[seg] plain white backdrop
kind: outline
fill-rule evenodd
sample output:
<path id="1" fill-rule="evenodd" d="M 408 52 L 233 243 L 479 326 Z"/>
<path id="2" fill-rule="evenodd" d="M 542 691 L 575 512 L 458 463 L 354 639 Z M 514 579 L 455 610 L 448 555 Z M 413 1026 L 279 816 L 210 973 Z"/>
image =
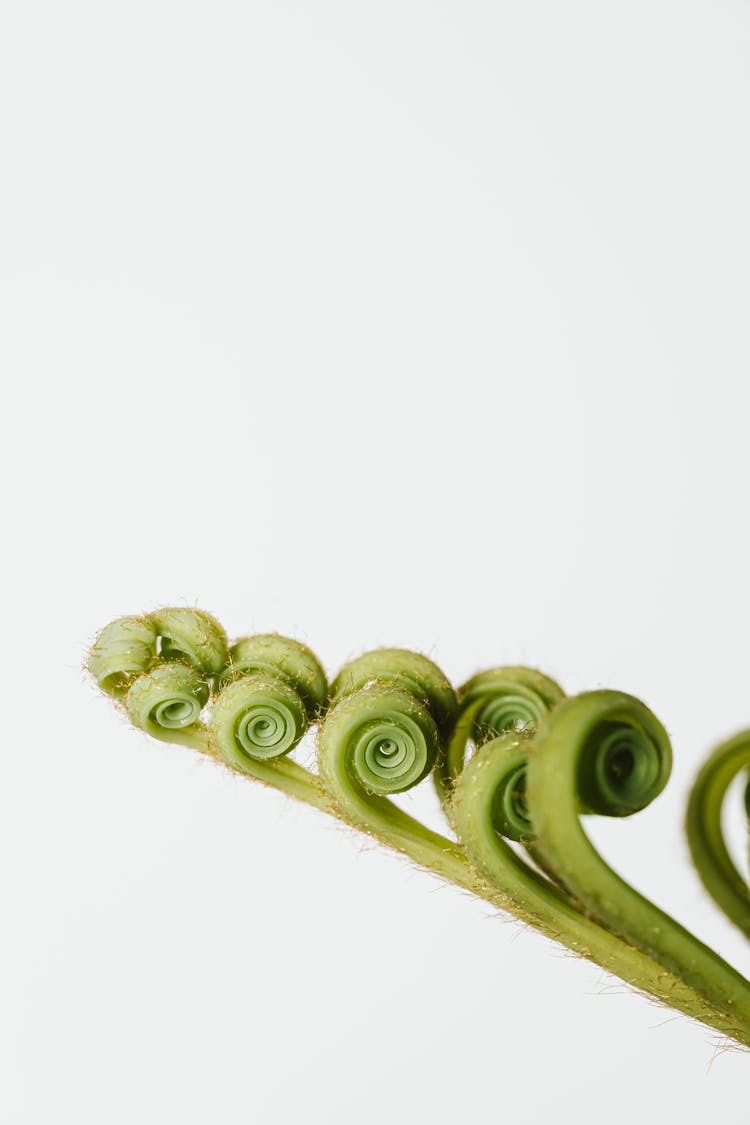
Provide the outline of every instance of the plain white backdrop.
<path id="1" fill-rule="evenodd" d="M 9 1125 L 327 1122 L 579 1121 L 746 1120 L 748 1056 L 716 1049 L 710 1033 L 627 992 L 598 971 L 319 815 L 131 730 L 80 672 L 88 643 L 108 619 L 166 604 L 197 604 L 217 614 L 231 634 L 278 629 L 311 643 L 331 674 L 352 654 L 383 643 L 426 650 L 457 683 L 482 666 L 525 661 L 559 678 L 568 690 L 615 686 L 644 697 L 669 729 L 676 750 L 673 782 L 651 809 L 628 822 L 591 824 L 592 834 L 618 870 L 746 971 L 749 951 L 708 900 L 689 864 L 681 826 L 689 779 L 714 741 L 748 724 L 748 298 L 750 294 L 750 9 L 740 2 L 318 3 L 147 0 L 121 4 L 5 0 L 0 11 L 2 364 L 6 377 L 5 729 L 0 827 L 3 854 L 2 1117 Z M 419 791 L 414 807 L 435 817 L 431 793 Z M 744 842 L 739 813 L 730 826 L 739 852 Z"/>

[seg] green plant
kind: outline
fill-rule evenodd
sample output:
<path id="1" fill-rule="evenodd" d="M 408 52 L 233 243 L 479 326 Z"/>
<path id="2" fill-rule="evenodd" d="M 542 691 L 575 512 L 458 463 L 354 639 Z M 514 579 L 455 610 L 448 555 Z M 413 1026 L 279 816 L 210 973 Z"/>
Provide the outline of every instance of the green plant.
<path id="1" fill-rule="evenodd" d="M 671 746 L 664 728 L 642 701 L 621 692 L 600 689 L 568 698 L 558 684 L 535 670 L 508 666 L 477 674 L 457 692 L 433 661 L 402 649 L 379 649 L 346 664 L 329 686 L 319 661 L 304 644 L 273 634 L 243 638 L 230 647 L 218 621 L 200 610 L 174 608 L 114 621 L 96 637 L 87 665 L 100 688 L 124 708 L 134 724 L 156 738 L 188 746 L 359 828 L 423 866 L 519 918 L 653 998 L 750 1048 L 750 983 L 697 938 L 627 884 L 602 860 L 583 829 L 581 814 L 627 817 L 647 806 L 665 788 L 671 770 Z M 729 917 L 750 937 L 750 890 L 729 855 L 721 830 L 721 808 L 731 780 L 750 766 L 750 732 L 719 746 L 699 774 L 688 805 L 687 830 L 694 861 L 707 888 Z M 431 773 L 452 833 L 445 836 L 428 829 L 389 798 L 422 782 Z M 288 756 L 312 724 L 318 724 L 317 773 L 303 767 Z"/>

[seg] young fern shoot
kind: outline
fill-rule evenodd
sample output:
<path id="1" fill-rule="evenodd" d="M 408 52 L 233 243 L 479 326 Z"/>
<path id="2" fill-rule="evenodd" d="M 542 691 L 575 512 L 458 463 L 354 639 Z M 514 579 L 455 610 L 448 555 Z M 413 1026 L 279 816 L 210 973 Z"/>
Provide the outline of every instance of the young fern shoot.
<path id="1" fill-rule="evenodd" d="M 582 814 L 628 817 L 650 804 L 665 788 L 671 768 L 671 747 L 664 728 L 643 702 L 618 691 L 595 691 L 568 698 L 558 684 L 533 668 L 503 667 L 476 674 L 458 692 L 427 657 L 401 649 L 378 649 L 347 664 L 329 685 L 320 662 L 306 645 L 274 633 L 242 638 L 230 647 L 223 629 L 211 615 L 197 609 L 167 608 L 144 615 L 122 617 L 102 629 L 89 653 L 88 668 L 100 688 L 124 709 L 133 724 L 157 739 L 187 746 L 362 830 L 427 869 L 513 915 L 647 995 L 750 1048 L 750 982 L 682 926 L 626 883 L 597 853 L 581 825 Z M 719 746 L 699 774 L 688 807 L 687 831 L 694 862 L 709 892 L 731 920 L 750 937 L 750 890 L 731 857 L 722 833 L 721 809 L 733 778 L 750 770 L 750 732 Z M 434 832 L 390 799 L 422 783 L 431 774 L 447 819 L 449 835 Z M 288 756 L 312 724 L 317 725 L 317 770 L 306 769 Z"/>

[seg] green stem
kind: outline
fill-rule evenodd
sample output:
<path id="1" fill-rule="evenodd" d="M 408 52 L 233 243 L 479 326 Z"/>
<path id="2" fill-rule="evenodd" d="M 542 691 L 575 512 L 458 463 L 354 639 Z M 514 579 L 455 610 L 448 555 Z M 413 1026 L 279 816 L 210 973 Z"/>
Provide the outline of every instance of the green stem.
<path id="1" fill-rule="evenodd" d="M 728 788 L 739 774 L 750 767 L 750 731 L 744 731 L 716 748 L 699 771 L 690 795 L 686 819 L 686 829 L 693 861 L 708 892 L 731 920 L 750 938 L 750 888 L 735 865 L 727 849 L 722 828 L 722 808 Z M 745 792 L 746 811 L 750 795 L 750 783 Z"/>
<path id="2" fill-rule="evenodd" d="M 252 778 L 314 808 L 335 816 L 337 812 L 334 802 L 326 792 L 317 776 L 289 758 L 283 757 L 265 760 L 257 760 L 237 754 L 232 761 L 219 752 L 212 740 L 210 732 L 203 724 L 195 724 L 191 727 L 171 732 L 152 723 L 146 732 L 160 741 L 184 746 L 211 757 L 220 764 L 235 773 Z"/>

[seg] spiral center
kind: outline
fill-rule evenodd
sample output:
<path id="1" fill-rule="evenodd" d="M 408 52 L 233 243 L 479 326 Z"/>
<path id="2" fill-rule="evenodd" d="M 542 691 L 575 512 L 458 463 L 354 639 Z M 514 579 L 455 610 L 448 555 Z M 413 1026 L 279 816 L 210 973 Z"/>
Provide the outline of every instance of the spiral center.
<path id="1" fill-rule="evenodd" d="M 236 745 L 247 755 L 254 758 L 274 757 L 288 752 L 297 741 L 301 733 L 294 715 L 282 701 L 261 700 L 246 708 L 236 717 L 234 725 L 234 736 Z"/>
<path id="2" fill-rule="evenodd" d="M 617 746 L 611 754 L 608 764 L 608 769 L 613 782 L 617 785 L 622 785 L 632 775 L 635 765 L 635 760 L 632 748 L 628 746 Z"/>
<path id="3" fill-rule="evenodd" d="M 152 710 L 151 717 L 156 724 L 167 729 L 181 729 L 196 720 L 200 712 L 200 705 L 196 699 L 185 697 L 178 697 L 161 700 Z"/>
<path id="4" fill-rule="evenodd" d="M 493 796 L 491 817 L 494 828 L 501 836 L 518 841 L 533 839 L 533 827 L 531 823 L 526 795 L 527 765 L 523 763 L 517 765 L 504 776 L 498 785 Z"/>
<path id="5" fill-rule="evenodd" d="M 625 816 L 644 808 L 658 792 L 662 767 L 660 749 L 644 730 L 627 722 L 607 721 L 601 723 L 592 733 L 582 758 L 580 780 L 583 805 L 591 811 L 616 816 Z"/>
<path id="6" fill-rule="evenodd" d="M 386 717 L 364 726 L 355 733 L 350 744 L 350 768 L 353 775 L 368 791 L 381 794 L 401 792 L 409 788 L 422 778 L 431 763 L 430 751 L 419 725 L 402 714 L 392 718 Z"/>

